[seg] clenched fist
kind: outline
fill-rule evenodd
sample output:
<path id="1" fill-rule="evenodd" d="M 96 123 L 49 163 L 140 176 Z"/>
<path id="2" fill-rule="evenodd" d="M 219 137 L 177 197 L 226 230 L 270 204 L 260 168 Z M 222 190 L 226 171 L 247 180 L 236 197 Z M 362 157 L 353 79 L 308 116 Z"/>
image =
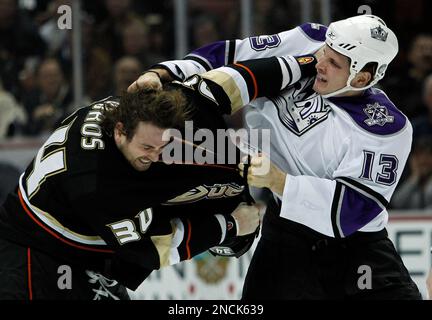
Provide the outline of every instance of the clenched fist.
<path id="1" fill-rule="evenodd" d="M 255 156 L 251 157 L 250 165 L 247 172 L 247 181 L 249 185 L 260 188 L 264 188 L 265 187 L 282 196 L 285 184 L 286 174 L 275 165 L 271 162 L 269 158 L 261 154 Z M 245 166 L 242 162 L 238 167 L 240 171 L 240 175 L 243 177 L 245 173 Z M 246 160 L 244 158 L 244 163 Z"/>

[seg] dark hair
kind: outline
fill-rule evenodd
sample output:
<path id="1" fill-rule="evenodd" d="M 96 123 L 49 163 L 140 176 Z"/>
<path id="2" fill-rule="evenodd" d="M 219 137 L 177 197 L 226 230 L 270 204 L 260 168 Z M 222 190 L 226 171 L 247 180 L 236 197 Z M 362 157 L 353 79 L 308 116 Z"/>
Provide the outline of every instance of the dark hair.
<path id="1" fill-rule="evenodd" d="M 112 134 L 117 123 L 120 122 L 123 124 L 123 132 L 129 141 L 133 137 L 136 128 L 139 122 L 149 122 L 158 127 L 163 129 L 174 128 L 183 128 L 185 121 L 189 120 L 191 112 L 184 95 L 179 89 L 166 89 L 162 90 L 146 89 L 133 93 L 126 93 L 121 97 L 118 107 L 113 107 L 107 106 L 105 110 L 105 116 L 102 125 L 106 132 Z"/>

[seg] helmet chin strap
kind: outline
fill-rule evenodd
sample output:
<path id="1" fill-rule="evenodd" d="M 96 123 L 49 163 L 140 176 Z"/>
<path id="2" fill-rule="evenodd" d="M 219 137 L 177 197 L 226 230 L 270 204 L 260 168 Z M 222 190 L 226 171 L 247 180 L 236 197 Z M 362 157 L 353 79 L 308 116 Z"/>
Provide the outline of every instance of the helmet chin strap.
<path id="1" fill-rule="evenodd" d="M 324 98 L 328 98 L 333 97 L 340 94 L 350 91 L 360 91 L 359 88 L 354 88 L 349 85 L 347 85 L 343 87 L 342 88 L 335 91 L 327 94 L 321 95 Z M 361 90 L 364 90 L 362 87 Z"/>
<path id="2" fill-rule="evenodd" d="M 351 73 L 349 77 L 345 86 L 337 90 L 330 93 L 321 95 L 324 98 L 328 98 L 333 97 L 340 94 L 350 91 L 363 91 L 369 88 L 374 85 L 377 81 L 371 81 L 371 83 L 365 87 L 357 88 L 351 86 L 351 81 L 355 78 L 356 74 L 355 73 Z"/>

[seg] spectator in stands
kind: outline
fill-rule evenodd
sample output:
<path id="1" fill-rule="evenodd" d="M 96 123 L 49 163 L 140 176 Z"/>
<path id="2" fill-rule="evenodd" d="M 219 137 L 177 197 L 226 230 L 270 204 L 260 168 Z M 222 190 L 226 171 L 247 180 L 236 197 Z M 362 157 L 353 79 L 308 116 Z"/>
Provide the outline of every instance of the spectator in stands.
<path id="1" fill-rule="evenodd" d="M 172 28 L 169 23 L 165 22 L 164 16 L 156 14 L 151 14 L 146 16 L 145 21 L 149 29 L 148 34 L 146 39 L 148 48 L 149 60 L 153 63 L 162 61 L 167 60 L 168 56 L 172 56 L 170 49 L 174 42 L 173 38 Z"/>
<path id="2" fill-rule="evenodd" d="M 299 3 L 291 1 L 291 2 L 276 0 L 255 0 L 255 11 L 253 27 L 253 34 L 274 34 L 290 28 L 295 27 L 296 23 L 295 20 L 299 17 L 295 17 L 296 13 L 300 12 Z M 289 5 L 290 10 L 286 9 Z"/>
<path id="3" fill-rule="evenodd" d="M 398 187 L 393 196 L 392 203 L 392 207 L 396 209 L 432 209 L 432 136 L 425 135 L 420 137 L 415 141 L 412 153 L 410 157 L 410 176 Z"/>
<path id="4" fill-rule="evenodd" d="M 413 134 L 414 140 L 424 135 L 432 135 L 432 73 L 424 79 L 423 88 L 423 94 L 422 96 L 423 100 L 423 104 L 425 107 L 427 114 L 422 116 L 418 117 L 412 121 L 413 129 Z"/>
<path id="5" fill-rule="evenodd" d="M 422 104 L 422 85 L 427 75 L 432 72 L 432 34 L 419 34 L 414 38 L 407 56 L 409 65 L 405 71 L 396 76 L 390 77 L 383 85 L 389 93 L 390 98 L 395 101 L 398 101 L 401 110 L 411 119 L 426 113 L 426 111 Z"/>
<path id="6" fill-rule="evenodd" d="M 19 88 L 18 83 L 18 77 L 19 71 L 27 58 L 34 56 L 43 56 L 45 49 L 45 44 L 38 34 L 37 29 L 29 17 L 24 12 L 19 10 L 17 0 L 1 0 L 0 6 L 0 75 L 3 80 L 4 89 L 18 95 Z"/>
<path id="7" fill-rule="evenodd" d="M 113 60 L 116 60 L 122 56 L 122 32 L 127 24 L 131 22 L 136 16 L 131 9 L 131 0 L 105 0 L 105 5 L 108 15 L 104 21 L 102 21 L 96 32 L 95 42 L 99 46 L 103 48 L 112 55 Z"/>
<path id="8" fill-rule="evenodd" d="M 132 56 L 138 59 L 144 67 L 148 67 L 160 61 L 149 61 L 148 47 L 147 36 L 148 32 L 147 27 L 144 22 L 140 19 L 133 19 L 122 29 L 122 51 L 123 55 L 128 56 Z"/>
<path id="9" fill-rule="evenodd" d="M 84 61 L 85 83 L 84 87 L 86 96 L 88 97 L 89 101 L 94 101 L 102 99 L 110 94 L 112 86 L 112 60 L 109 54 L 102 48 L 93 46 L 87 54 Z"/>
<path id="10" fill-rule="evenodd" d="M 194 20 L 192 26 L 192 42 L 191 46 L 196 48 L 201 47 L 209 43 L 217 41 L 223 39 L 219 32 L 220 29 L 218 20 L 215 16 L 207 14 L 199 14 Z"/>
<path id="11" fill-rule="evenodd" d="M 90 16 L 86 14 L 82 14 L 81 19 L 82 41 L 82 57 L 84 77 L 84 82 L 83 84 L 87 102 L 101 99 L 109 95 L 112 85 L 112 61 L 111 54 L 101 47 L 94 43 L 95 33 L 95 28 L 94 19 Z M 51 50 L 60 63 L 65 78 L 72 79 L 73 56 L 72 58 L 72 33 L 68 31 L 63 42 L 59 43 L 52 43 Z M 55 31 L 57 21 L 55 21 L 55 27 L 51 25 L 54 28 L 48 28 L 49 24 L 46 31 Z M 51 38 L 52 34 L 46 33 L 47 38 Z M 65 0 L 61 0 L 57 3 L 60 3 Z"/>
<path id="12" fill-rule="evenodd" d="M 48 4 L 48 6 L 45 12 L 38 15 L 38 19 L 42 24 L 39 29 L 39 33 L 42 38 L 46 43 L 48 48 L 47 49 L 49 54 L 54 54 L 60 50 L 63 47 L 67 40 L 68 34 L 71 30 L 63 29 L 59 29 L 58 22 L 59 16 L 57 12 L 58 8 L 62 5 L 67 5 L 71 6 L 71 0 L 55 0 Z"/>
<path id="13" fill-rule="evenodd" d="M 22 129 L 25 124 L 27 120 L 27 116 L 22 106 L 17 103 L 13 95 L 12 95 L 3 89 L 1 81 L 0 82 L 0 139 L 11 136 L 17 133 Z"/>
<path id="14" fill-rule="evenodd" d="M 37 81 L 37 88 L 35 93 L 24 100 L 24 105 L 29 115 L 29 122 L 26 128 L 26 133 L 33 135 L 49 133 L 59 120 L 63 118 L 65 114 L 71 111 L 72 95 L 69 85 L 64 76 L 63 72 L 59 63 L 56 59 L 49 58 L 41 62 L 36 73 Z"/>
<path id="15" fill-rule="evenodd" d="M 224 39 L 233 39 L 240 38 L 241 34 L 241 6 L 240 1 L 223 1 L 201 0 L 189 0 L 188 3 L 189 17 L 195 19 L 201 16 L 210 16 L 212 20 L 217 21 L 217 29 L 219 36 L 218 35 L 219 40 Z"/>
<path id="16" fill-rule="evenodd" d="M 127 90 L 128 86 L 138 78 L 142 72 L 142 65 L 139 60 L 134 57 L 126 56 L 117 61 L 114 68 L 114 95 L 122 95 Z"/>

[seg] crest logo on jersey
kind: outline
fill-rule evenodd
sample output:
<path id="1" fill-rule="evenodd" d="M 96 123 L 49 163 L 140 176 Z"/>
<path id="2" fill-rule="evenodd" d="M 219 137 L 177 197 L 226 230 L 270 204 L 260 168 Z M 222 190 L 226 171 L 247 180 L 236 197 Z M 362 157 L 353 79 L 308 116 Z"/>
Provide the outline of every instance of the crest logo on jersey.
<path id="1" fill-rule="evenodd" d="M 369 118 L 363 121 L 369 126 L 378 125 L 383 126 L 387 123 L 393 123 L 394 121 L 394 117 L 389 115 L 388 112 L 387 108 L 385 106 L 381 106 L 378 102 L 373 103 L 375 104 L 367 104 L 367 107 L 363 109 L 366 114 Z"/>
<path id="2" fill-rule="evenodd" d="M 271 99 L 278 111 L 279 118 L 283 125 L 296 135 L 300 136 L 311 128 L 327 118 L 328 115 L 331 110 L 329 106 L 325 103 L 323 98 L 314 92 L 312 88 L 314 78 L 302 80 L 287 91 L 283 96 L 279 96 Z"/>
<path id="3" fill-rule="evenodd" d="M 205 199 L 216 199 L 229 197 L 233 197 L 237 196 L 243 192 L 245 186 L 241 186 L 233 182 L 234 183 L 207 185 L 201 185 L 188 191 L 187 192 L 168 201 L 163 204 L 168 205 L 173 205 L 191 203 Z"/>
<path id="4" fill-rule="evenodd" d="M 303 65 L 308 64 L 314 61 L 315 60 L 314 57 L 310 56 L 308 57 L 300 57 L 296 59 L 300 65 Z"/>
<path id="5" fill-rule="evenodd" d="M 377 26 L 379 27 L 371 28 L 371 37 L 378 40 L 383 41 L 385 42 L 387 38 L 388 34 L 381 26 Z"/>

